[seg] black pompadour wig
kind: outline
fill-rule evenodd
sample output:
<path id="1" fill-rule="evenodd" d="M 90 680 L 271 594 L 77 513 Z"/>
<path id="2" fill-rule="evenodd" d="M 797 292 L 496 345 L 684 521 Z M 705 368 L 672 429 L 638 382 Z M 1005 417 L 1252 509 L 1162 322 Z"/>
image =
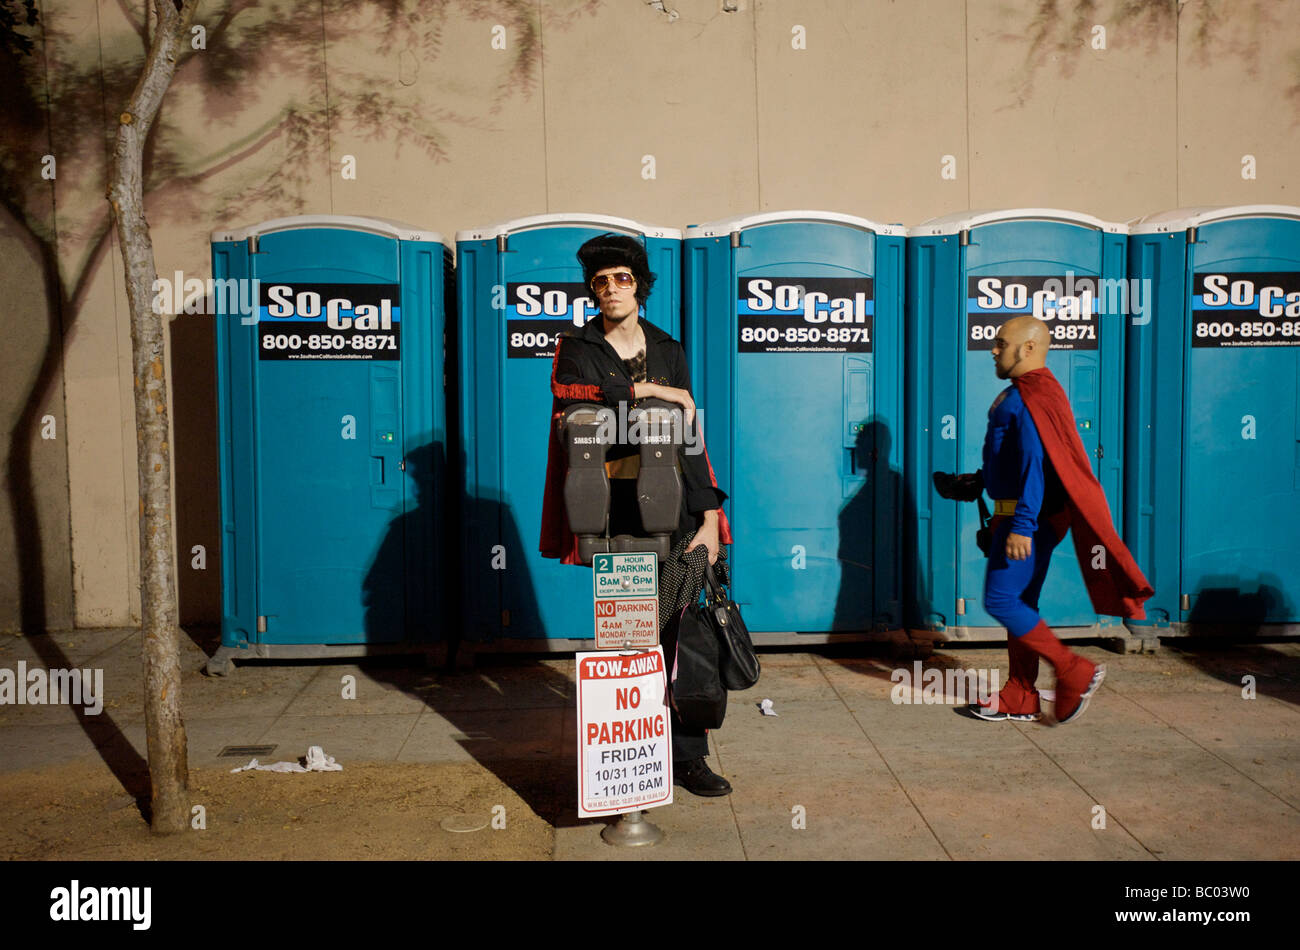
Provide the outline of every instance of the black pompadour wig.
<path id="1" fill-rule="evenodd" d="M 606 268 L 624 266 L 631 270 L 636 280 L 636 298 L 639 305 L 644 305 L 656 279 L 656 275 L 650 272 L 647 255 L 641 241 L 629 236 L 606 233 L 588 240 L 578 250 L 577 257 L 583 268 L 585 284 L 589 287 L 592 277 L 599 271 Z"/>

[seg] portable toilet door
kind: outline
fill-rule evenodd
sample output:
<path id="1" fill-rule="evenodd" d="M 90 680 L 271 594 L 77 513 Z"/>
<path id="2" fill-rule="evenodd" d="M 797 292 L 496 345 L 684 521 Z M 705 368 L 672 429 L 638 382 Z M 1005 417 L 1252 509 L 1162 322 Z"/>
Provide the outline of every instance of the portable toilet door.
<path id="1" fill-rule="evenodd" d="M 555 213 L 516 219 L 493 227 L 458 231 L 459 460 L 464 475 L 460 565 L 467 637 L 480 640 L 535 640 L 540 649 L 586 649 L 594 638 L 592 569 L 541 557 L 539 543 L 552 407 L 550 380 L 559 335 L 599 315 L 575 252 L 590 238 L 609 232 L 642 239 L 656 283 L 646 303 L 646 320 L 680 339 L 680 231 L 649 226 L 628 219 L 599 215 Z"/>
<path id="2" fill-rule="evenodd" d="M 1257 632 L 1300 634 L 1300 207 L 1255 205 L 1175 210 L 1147 216 L 1131 224 L 1130 271 L 1153 295 L 1152 320 L 1128 327 L 1129 453 L 1125 538 L 1156 592 L 1147 605 L 1148 623 L 1129 622 L 1136 632 L 1153 623 L 1165 633 Z"/>
<path id="3" fill-rule="evenodd" d="M 732 529 L 732 597 L 743 606 L 748 629 L 762 643 L 901 633 L 901 516 L 902 328 L 904 228 L 833 212 L 790 211 L 749 215 L 688 228 L 684 251 L 687 351 L 710 459 L 719 483 L 729 496 L 726 508 Z"/>
<path id="4" fill-rule="evenodd" d="M 249 308 L 218 297 L 217 342 L 222 521 L 223 615 L 222 649 L 212 662 L 220 673 L 232 658 L 350 655 L 441 636 L 443 567 L 438 541 L 446 434 L 443 389 L 443 295 L 451 256 L 439 234 L 377 219 L 311 214 L 212 234 L 213 275 L 218 283 L 243 289 Z"/>
<path id="5" fill-rule="evenodd" d="M 904 519 L 909 540 L 909 624 L 921 634 L 947 639 L 1002 639 L 1006 630 L 982 608 L 985 559 L 977 547 L 978 506 L 939 498 L 930 479 L 933 472 L 973 472 L 980 469 L 989 408 L 1007 382 L 996 378 L 991 353 L 997 327 L 1016 314 L 1033 314 L 1046 322 L 1053 337 L 1046 364 L 1065 390 L 1076 416 L 1077 428 L 1106 496 L 1118 531 L 1122 509 L 1123 313 L 1128 305 L 1125 272 L 1126 226 L 1073 212 L 1050 209 L 1019 209 L 987 212 L 964 212 L 935 219 L 911 229 L 908 240 L 907 431 L 907 476 L 913 515 Z M 1041 615 L 1060 634 L 1079 637 L 1126 630 L 1118 619 L 1098 616 L 1090 603 L 1072 542 L 1057 547 L 1039 603 Z"/>

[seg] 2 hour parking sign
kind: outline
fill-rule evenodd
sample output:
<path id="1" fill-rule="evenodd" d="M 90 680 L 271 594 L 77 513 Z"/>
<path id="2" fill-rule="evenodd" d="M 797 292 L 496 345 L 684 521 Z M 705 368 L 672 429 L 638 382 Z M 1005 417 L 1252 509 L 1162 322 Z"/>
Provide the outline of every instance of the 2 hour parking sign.
<path id="1" fill-rule="evenodd" d="M 596 649 L 621 649 L 650 647 L 658 644 L 659 623 L 656 555 L 652 553 L 596 553 L 593 559 Z"/>

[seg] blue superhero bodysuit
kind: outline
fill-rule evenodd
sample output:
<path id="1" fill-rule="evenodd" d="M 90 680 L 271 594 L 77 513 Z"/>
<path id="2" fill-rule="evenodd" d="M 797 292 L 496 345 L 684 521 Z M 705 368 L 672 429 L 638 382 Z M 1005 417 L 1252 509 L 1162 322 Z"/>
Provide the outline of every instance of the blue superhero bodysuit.
<path id="1" fill-rule="evenodd" d="M 986 611 L 1018 638 L 1039 624 L 1038 600 L 1054 548 L 1063 537 L 1064 526 L 1052 524 L 1053 517 L 1062 511 L 1065 494 L 1042 445 L 1037 428 L 1019 392 L 1013 384 L 998 395 L 991 407 L 983 454 L 983 481 L 988 495 L 995 500 L 1018 499 L 1013 514 L 994 517 L 992 524 L 992 539 L 985 581 L 984 604 Z M 1005 550 L 1007 536 L 1012 532 L 1032 538 L 1032 554 L 1024 560 L 1009 560 Z"/>

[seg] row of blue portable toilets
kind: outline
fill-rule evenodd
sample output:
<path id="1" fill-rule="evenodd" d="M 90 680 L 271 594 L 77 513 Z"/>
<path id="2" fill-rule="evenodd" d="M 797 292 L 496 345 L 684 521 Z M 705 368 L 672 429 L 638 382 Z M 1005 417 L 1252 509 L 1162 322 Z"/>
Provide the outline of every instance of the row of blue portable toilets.
<path id="1" fill-rule="evenodd" d="M 558 335 L 597 314 L 574 254 L 585 239 L 609 231 L 643 239 L 657 281 L 644 317 L 685 343 L 713 470 L 728 497 L 734 594 L 758 643 L 820 642 L 866 636 L 980 640 L 1005 636 L 981 605 L 984 560 L 974 544 L 978 509 L 937 497 L 930 473 L 978 470 L 988 407 L 1001 387 L 989 358 L 995 328 L 1011 314 L 1035 313 L 1054 334 L 1048 365 L 1066 389 L 1117 526 L 1155 590 L 1144 625 L 1094 613 L 1072 545 L 1059 546 L 1040 607 L 1062 636 L 1113 637 L 1130 644 L 1168 634 L 1243 628 L 1295 634 L 1300 617 L 1300 208 L 1253 206 L 1168 212 L 1122 226 L 1075 213 L 1037 209 L 952 215 L 909 229 L 831 212 L 764 213 L 676 231 L 598 215 L 544 215 L 456 234 L 455 256 L 440 235 L 380 220 L 331 216 L 288 218 L 212 235 L 213 277 L 259 287 L 254 306 L 229 306 L 217 320 L 224 616 L 218 670 L 232 658 L 374 652 L 463 637 L 509 649 L 583 649 L 593 638 L 591 570 L 543 559 L 537 552 L 550 417 L 549 379 Z"/>

